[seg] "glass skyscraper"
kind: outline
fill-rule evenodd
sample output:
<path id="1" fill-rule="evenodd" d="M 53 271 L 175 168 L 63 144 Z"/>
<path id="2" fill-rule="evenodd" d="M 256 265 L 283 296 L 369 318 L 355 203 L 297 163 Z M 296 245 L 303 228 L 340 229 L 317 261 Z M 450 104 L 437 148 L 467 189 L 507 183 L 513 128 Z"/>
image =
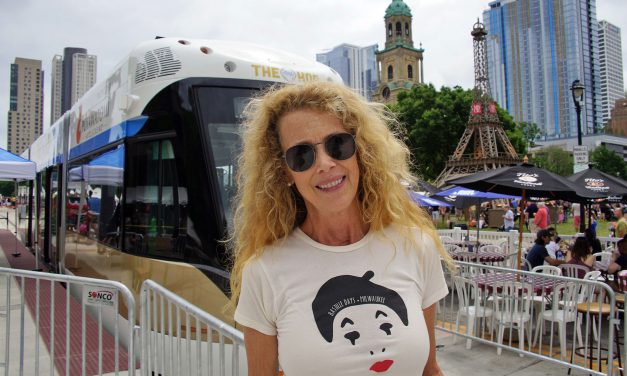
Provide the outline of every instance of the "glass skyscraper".
<path id="1" fill-rule="evenodd" d="M 623 65 L 622 58 L 621 31 L 618 27 L 604 20 L 599 22 L 599 53 L 601 85 L 602 119 L 604 126 L 609 120 L 616 101 L 625 97 L 624 88 Z"/>
<path id="2" fill-rule="evenodd" d="M 375 53 L 377 46 L 376 44 L 365 47 L 361 47 L 345 43 L 337 46 L 327 52 L 316 54 L 317 61 L 329 66 L 338 72 L 346 85 L 357 90 L 364 97 L 370 99 L 377 86 L 377 67 Z"/>
<path id="3" fill-rule="evenodd" d="M 572 82 L 578 79 L 585 86 L 584 103 L 582 110 L 582 134 L 592 133 L 602 127 L 600 72 L 598 60 L 598 24 L 596 18 L 596 0 L 502 0 L 489 2 L 490 9 L 483 12 L 484 23 L 488 32 L 488 56 L 489 78 L 493 97 L 502 107 L 506 108 L 516 121 L 523 121 L 537 124 L 547 138 L 572 137 L 577 135 L 576 113 L 570 90 Z"/>

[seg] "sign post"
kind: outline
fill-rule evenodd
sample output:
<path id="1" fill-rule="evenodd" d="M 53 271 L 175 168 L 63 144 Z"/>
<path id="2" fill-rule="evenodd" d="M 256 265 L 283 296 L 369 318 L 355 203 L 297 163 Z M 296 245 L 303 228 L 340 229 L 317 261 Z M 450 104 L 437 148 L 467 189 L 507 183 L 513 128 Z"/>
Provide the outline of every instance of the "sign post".
<path id="1" fill-rule="evenodd" d="M 588 150 L 587 146 L 573 146 L 574 168 L 574 173 L 577 173 L 588 168 Z"/>

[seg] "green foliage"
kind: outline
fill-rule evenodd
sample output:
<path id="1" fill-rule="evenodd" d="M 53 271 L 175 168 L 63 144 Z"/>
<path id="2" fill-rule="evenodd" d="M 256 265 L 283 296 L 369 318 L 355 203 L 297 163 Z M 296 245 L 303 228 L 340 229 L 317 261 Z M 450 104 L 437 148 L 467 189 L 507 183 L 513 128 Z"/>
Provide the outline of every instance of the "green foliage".
<path id="1" fill-rule="evenodd" d="M 534 123 L 523 122 L 519 122 L 518 125 L 522 133 L 524 138 L 530 147 L 535 145 L 534 141 L 538 136 L 542 135 L 542 132 L 538 125 Z"/>
<path id="2" fill-rule="evenodd" d="M 595 163 L 595 168 L 610 175 L 616 176 L 624 180 L 627 180 L 627 166 L 622 157 L 602 144 L 593 150 L 590 155 L 590 160 Z"/>
<path id="3" fill-rule="evenodd" d="M 537 166 L 541 167 L 561 176 L 569 176 L 573 174 L 573 158 L 571 153 L 557 146 L 549 146 L 539 150 L 534 157 L 529 160 Z"/>
<path id="4" fill-rule="evenodd" d="M 406 142 L 412 153 L 414 172 L 427 180 L 434 180 L 444 168 L 447 160 L 453 154 L 464 131 L 469 117 L 471 103 L 473 98 L 473 92 L 457 86 L 453 87 L 443 87 L 438 91 L 432 84 L 415 86 L 412 91 L 399 93 L 397 104 L 390 106 L 391 110 L 396 112 L 407 137 Z M 513 120 L 506 111 L 497 106 L 497 110 L 505 131 L 517 152 L 524 153 L 526 146 L 526 142 L 522 133 Z"/>
<path id="5" fill-rule="evenodd" d="M 398 94 L 398 103 L 390 107 L 397 114 L 402 126 L 405 128 L 407 137 L 406 142 L 412 153 L 414 168 L 414 172 L 429 180 L 435 179 L 444 168 L 447 159 L 454 151 L 460 138 L 464 131 L 469 114 L 472 95 L 470 91 L 457 86 L 453 88 L 443 87 L 438 92 L 432 84 L 415 86 L 412 91 Z"/>
<path id="6" fill-rule="evenodd" d="M 14 196 L 15 194 L 15 183 L 11 181 L 0 181 L 0 193 L 4 196 Z"/>

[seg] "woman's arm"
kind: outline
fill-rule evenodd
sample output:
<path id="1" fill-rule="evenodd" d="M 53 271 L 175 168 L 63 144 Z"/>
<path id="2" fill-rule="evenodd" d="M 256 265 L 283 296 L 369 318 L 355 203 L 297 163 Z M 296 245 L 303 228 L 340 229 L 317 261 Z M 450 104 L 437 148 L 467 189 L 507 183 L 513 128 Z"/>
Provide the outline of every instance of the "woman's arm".
<path id="1" fill-rule="evenodd" d="M 585 264 L 591 268 L 593 267 L 595 258 L 594 258 L 591 253 L 590 255 L 588 255 L 584 261 Z"/>
<path id="2" fill-rule="evenodd" d="M 242 327 L 244 336 L 249 376 L 276 376 L 278 373 L 278 344 L 276 336 L 267 335 L 249 327 Z"/>
<path id="3" fill-rule="evenodd" d="M 425 319 L 426 324 L 430 342 L 429 354 L 427 362 L 423 371 L 423 376 L 436 376 L 443 375 L 442 371 L 437 363 L 436 356 L 435 324 L 436 320 L 436 303 L 427 308 L 423 310 L 423 314 Z"/>

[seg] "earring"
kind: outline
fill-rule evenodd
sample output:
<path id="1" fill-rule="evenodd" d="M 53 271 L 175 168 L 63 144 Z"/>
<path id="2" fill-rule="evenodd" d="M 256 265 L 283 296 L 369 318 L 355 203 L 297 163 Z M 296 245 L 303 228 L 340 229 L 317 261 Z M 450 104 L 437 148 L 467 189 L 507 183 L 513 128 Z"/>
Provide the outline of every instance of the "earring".
<path id="1" fill-rule="evenodd" d="M 292 187 L 293 183 L 294 184 L 293 180 L 292 182 L 288 182 L 287 185 L 288 187 Z"/>

